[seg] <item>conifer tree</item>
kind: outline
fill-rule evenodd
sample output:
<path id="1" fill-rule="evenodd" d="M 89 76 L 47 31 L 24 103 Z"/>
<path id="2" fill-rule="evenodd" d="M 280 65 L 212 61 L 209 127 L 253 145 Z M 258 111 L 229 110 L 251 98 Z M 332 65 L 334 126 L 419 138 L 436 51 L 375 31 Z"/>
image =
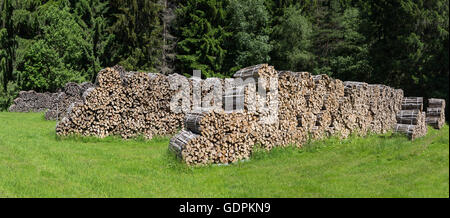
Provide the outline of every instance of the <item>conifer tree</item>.
<path id="1" fill-rule="evenodd" d="M 90 64 L 92 69 L 89 76 L 91 81 L 95 81 L 96 74 L 102 67 L 113 63 L 109 62 L 109 60 L 106 54 L 106 50 L 108 49 L 108 45 L 112 42 L 114 35 L 108 32 L 109 25 L 111 25 L 108 18 L 109 8 L 109 1 L 105 0 L 73 0 L 72 6 L 74 13 L 80 18 L 79 22 L 82 27 L 88 32 L 89 37 L 88 39 L 91 46 L 90 48 L 93 58 Z"/>
<path id="2" fill-rule="evenodd" d="M 181 2 L 177 11 L 177 24 L 179 41 L 177 45 L 177 50 L 178 68 L 181 73 L 190 75 L 193 70 L 201 70 L 203 75 L 207 77 L 217 75 L 222 72 L 225 58 L 227 54 L 224 44 L 230 34 L 224 28 L 226 16 L 224 8 L 224 1 L 218 0 L 186 0 Z"/>
<path id="3" fill-rule="evenodd" d="M 13 74 L 13 66 L 15 55 L 15 48 L 17 44 L 13 27 L 12 19 L 11 19 L 13 12 L 13 6 L 11 0 L 1 0 L 0 3 L 0 83 L 1 81 L 0 88 L 6 92 L 8 81 L 12 80 Z"/>
<path id="4" fill-rule="evenodd" d="M 112 24 L 109 29 L 110 33 L 114 35 L 114 39 L 112 43 L 108 44 L 108 49 L 105 55 L 111 57 L 107 63 L 108 65 L 117 64 L 123 65 L 126 69 L 133 70 L 138 70 L 155 71 L 160 59 L 161 53 L 161 47 L 162 41 L 160 36 L 162 28 L 159 16 L 161 8 L 157 0 L 110 0 L 110 9 Z"/>

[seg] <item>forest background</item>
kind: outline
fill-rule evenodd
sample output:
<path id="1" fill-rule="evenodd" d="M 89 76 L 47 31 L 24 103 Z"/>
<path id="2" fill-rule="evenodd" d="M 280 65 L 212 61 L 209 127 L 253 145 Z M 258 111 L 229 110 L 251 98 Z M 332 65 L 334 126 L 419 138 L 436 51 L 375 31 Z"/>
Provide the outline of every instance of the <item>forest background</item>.
<path id="1" fill-rule="evenodd" d="M 403 89 L 406 96 L 419 96 L 449 99 L 449 0 L 307 0 L 303 1 L 287 0 L 58 0 L 0 0 L 0 110 L 7 109 L 20 90 L 55 91 L 69 81 L 79 82 L 94 81 L 100 69 L 118 64 L 129 70 L 139 70 L 166 74 L 177 73 L 189 75 L 195 70 L 201 70 L 203 77 L 229 77 L 240 68 L 261 63 L 269 63 L 279 70 L 308 71 L 314 74 L 327 74 L 337 79 L 380 83 Z"/>

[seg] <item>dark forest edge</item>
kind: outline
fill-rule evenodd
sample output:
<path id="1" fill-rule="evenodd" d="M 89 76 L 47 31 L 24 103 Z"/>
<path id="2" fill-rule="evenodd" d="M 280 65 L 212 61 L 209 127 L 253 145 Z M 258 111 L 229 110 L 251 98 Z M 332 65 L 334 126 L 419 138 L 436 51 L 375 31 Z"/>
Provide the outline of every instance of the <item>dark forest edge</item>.
<path id="1" fill-rule="evenodd" d="M 0 0 L 0 110 L 7 109 L 20 90 L 55 91 L 68 82 L 95 81 L 97 72 L 102 68 L 119 64 L 130 70 L 158 72 L 165 74 L 178 73 L 189 75 L 196 69 L 202 70 L 203 77 L 230 77 L 237 69 L 261 63 L 268 63 L 280 70 L 309 71 L 315 74 L 326 74 L 339 79 L 380 83 L 403 89 L 406 96 L 417 96 L 443 98 L 448 102 L 449 58 L 449 0 L 379 0 L 375 1 L 349 0 L 314 0 L 306 1 L 284 0 L 277 1 L 267 0 L 52 0 Z"/>

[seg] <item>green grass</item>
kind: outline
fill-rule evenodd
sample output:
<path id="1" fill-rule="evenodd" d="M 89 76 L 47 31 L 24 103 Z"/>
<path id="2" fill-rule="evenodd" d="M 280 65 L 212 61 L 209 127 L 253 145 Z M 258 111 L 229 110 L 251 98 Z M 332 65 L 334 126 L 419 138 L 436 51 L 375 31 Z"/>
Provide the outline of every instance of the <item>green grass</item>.
<path id="1" fill-rule="evenodd" d="M 447 125 L 440 131 L 431 129 L 426 137 L 412 142 L 401 136 L 387 134 L 382 136 L 374 135 L 362 138 L 352 137 L 346 140 L 330 139 L 305 145 L 303 149 L 287 148 L 279 148 L 269 152 L 257 152 L 250 160 L 226 166 L 188 167 L 178 161 L 167 149 L 169 138 L 160 138 L 147 141 L 140 139 L 126 141 L 112 137 L 104 139 L 90 138 L 78 138 L 60 139 L 55 136 L 54 128 L 57 122 L 44 120 L 42 114 L 30 113 L 13 113 L 1 112 L 0 117 L 0 197 L 444 197 L 449 198 L 449 129 Z"/>

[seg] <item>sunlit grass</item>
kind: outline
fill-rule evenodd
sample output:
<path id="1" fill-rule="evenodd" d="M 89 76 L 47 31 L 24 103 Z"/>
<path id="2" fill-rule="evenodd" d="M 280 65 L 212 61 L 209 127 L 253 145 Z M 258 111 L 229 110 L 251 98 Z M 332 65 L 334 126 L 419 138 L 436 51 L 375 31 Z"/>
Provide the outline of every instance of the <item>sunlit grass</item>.
<path id="1" fill-rule="evenodd" d="M 104 139 L 76 137 L 62 138 L 56 137 L 54 129 L 57 122 L 44 120 L 42 114 L 32 113 L 11 113 L 1 112 L 0 117 L 0 197 L 444 197 L 449 198 L 449 129 L 447 124 L 443 130 L 430 129 L 426 137 L 410 142 L 406 137 L 388 134 L 363 137 L 354 137 L 344 140 L 334 138 L 308 144 L 301 149 L 291 148 L 278 148 L 268 152 L 260 151 L 254 154 L 250 160 L 226 166 L 188 167 L 177 160 L 167 149 L 169 138 L 161 137 L 148 141 L 141 138 L 126 141 L 116 137 L 108 137 Z"/>

